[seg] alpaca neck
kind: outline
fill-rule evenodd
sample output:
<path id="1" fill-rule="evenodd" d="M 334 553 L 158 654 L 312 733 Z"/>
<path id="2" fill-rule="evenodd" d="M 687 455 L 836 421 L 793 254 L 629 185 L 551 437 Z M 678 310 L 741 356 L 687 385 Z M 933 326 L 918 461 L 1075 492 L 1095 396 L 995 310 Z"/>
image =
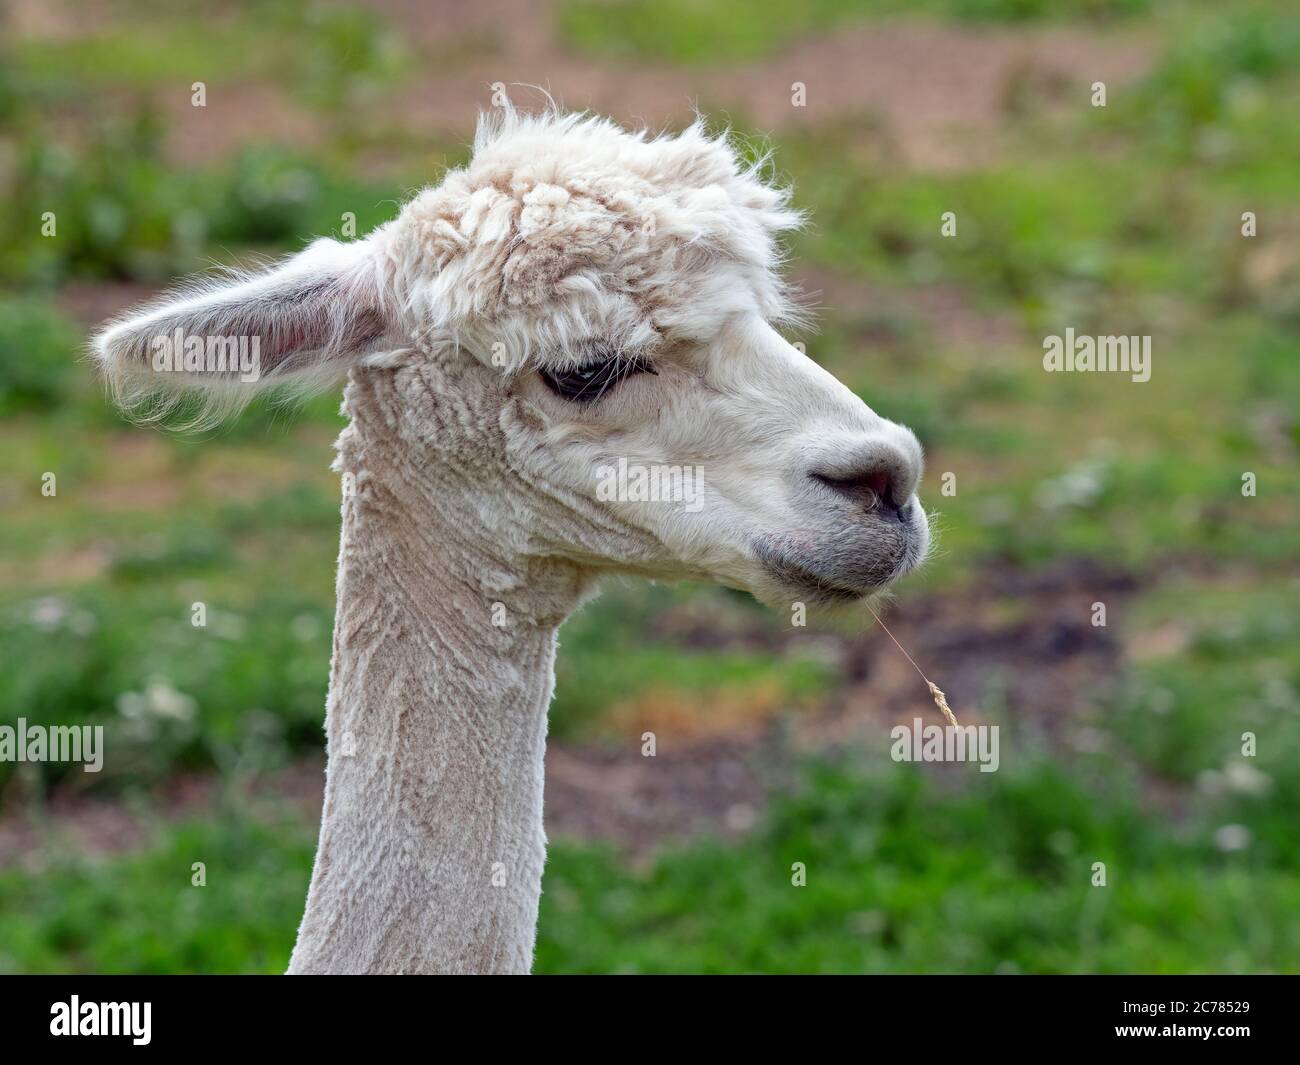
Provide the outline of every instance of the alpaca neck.
<path id="1" fill-rule="evenodd" d="M 583 595 L 572 569 L 509 554 L 499 545 L 517 541 L 507 529 L 485 527 L 481 503 L 486 469 L 462 470 L 448 456 L 414 456 L 392 419 L 391 380 L 355 376 L 347 394 L 352 423 L 340 440 L 338 464 L 344 474 L 344 502 L 333 660 L 326 720 L 329 753 L 320 839 L 305 912 L 289 968 L 292 973 L 379 972 L 527 972 L 531 967 L 545 846 L 542 819 L 544 745 L 558 625 Z"/>

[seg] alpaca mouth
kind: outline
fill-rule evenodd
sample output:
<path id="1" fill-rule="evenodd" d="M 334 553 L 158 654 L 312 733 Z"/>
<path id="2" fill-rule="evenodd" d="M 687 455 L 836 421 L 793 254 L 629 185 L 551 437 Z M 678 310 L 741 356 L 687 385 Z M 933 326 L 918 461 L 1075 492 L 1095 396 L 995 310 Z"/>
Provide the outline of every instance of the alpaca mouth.
<path id="1" fill-rule="evenodd" d="M 762 560 L 766 571 L 785 586 L 796 590 L 817 602 L 826 604 L 856 602 L 877 589 L 873 586 L 862 588 L 853 588 L 840 585 L 795 561 L 788 559 L 767 558 Z"/>
<path id="2" fill-rule="evenodd" d="M 768 575 L 785 588 L 795 590 L 815 602 L 829 604 L 856 602 L 868 597 L 915 568 L 923 558 L 925 549 L 923 539 L 909 530 L 891 541 L 883 551 L 848 553 L 840 546 L 824 555 L 808 551 L 806 546 L 789 543 L 776 538 L 757 538 L 753 545 L 756 558 Z"/>

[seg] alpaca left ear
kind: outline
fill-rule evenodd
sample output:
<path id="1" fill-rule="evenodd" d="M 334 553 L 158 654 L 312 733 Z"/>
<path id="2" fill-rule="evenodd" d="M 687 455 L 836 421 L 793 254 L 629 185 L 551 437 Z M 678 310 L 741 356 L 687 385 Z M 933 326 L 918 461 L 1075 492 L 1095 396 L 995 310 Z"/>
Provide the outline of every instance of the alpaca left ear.
<path id="1" fill-rule="evenodd" d="M 345 243 L 322 238 L 282 264 L 259 273 L 239 274 L 229 281 L 205 281 L 162 297 L 159 301 L 104 328 L 92 341 L 93 353 L 120 400 L 128 402 L 142 395 L 172 389 L 197 389 L 222 393 L 240 403 L 261 387 L 291 381 L 314 384 L 338 378 L 387 331 L 375 251 L 368 241 Z"/>

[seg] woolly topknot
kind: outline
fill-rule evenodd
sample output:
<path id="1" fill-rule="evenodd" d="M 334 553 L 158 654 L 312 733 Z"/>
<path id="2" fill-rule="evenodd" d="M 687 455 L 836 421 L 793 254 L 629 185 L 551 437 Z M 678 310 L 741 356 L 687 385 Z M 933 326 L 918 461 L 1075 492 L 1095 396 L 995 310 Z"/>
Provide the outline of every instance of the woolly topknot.
<path id="1" fill-rule="evenodd" d="M 323 239 L 271 269 L 192 282 L 107 326 L 92 341 L 93 353 L 119 402 L 147 419 L 166 413 L 186 390 L 201 390 L 208 399 L 203 421 L 229 415 L 266 387 L 325 388 L 337 382 L 351 366 L 406 346 L 428 353 L 455 347 L 512 372 L 531 364 L 562 364 L 592 342 L 643 350 L 673 340 L 706 339 L 732 314 L 753 309 L 771 321 L 799 316 L 780 275 L 783 258 L 778 236 L 803 223 L 786 190 L 771 180 L 769 153 L 746 153 L 729 131 L 711 135 L 701 118 L 678 134 L 629 133 L 605 118 L 550 110 L 535 115 L 503 107 L 480 118 L 470 161 L 409 201 L 394 220 L 352 244 Z M 215 364 L 208 352 L 239 339 L 256 342 L 260 361 L 255 374 Z M 178 339 L 191 343 L 187 358 L 160 358 Z"/>

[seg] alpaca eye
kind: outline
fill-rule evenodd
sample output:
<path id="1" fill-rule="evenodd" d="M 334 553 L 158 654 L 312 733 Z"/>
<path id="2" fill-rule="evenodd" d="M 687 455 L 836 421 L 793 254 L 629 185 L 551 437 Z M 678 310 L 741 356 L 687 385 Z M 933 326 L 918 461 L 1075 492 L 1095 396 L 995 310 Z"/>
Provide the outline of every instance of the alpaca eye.
<path id="1" fill-rule="evenodd" d="M 598 358 L 573 368 L 559 371 L 541 370 L 540 374 L 544 382 L 552 392 L 564 399 L 583 404 L 591 403 L 599 399 L 633 374 L 642 373 L 657 374 L 654 368 L 644 359 L 611 355 Z"/>

